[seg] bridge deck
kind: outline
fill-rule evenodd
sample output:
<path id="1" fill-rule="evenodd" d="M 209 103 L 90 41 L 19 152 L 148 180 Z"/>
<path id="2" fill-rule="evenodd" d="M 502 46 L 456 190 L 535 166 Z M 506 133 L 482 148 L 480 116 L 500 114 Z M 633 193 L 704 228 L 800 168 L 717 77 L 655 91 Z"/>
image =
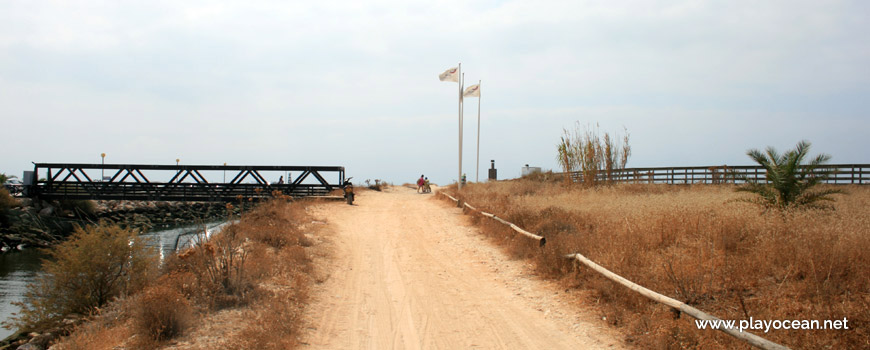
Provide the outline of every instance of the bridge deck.
<path id="1" fill-rule="evenodd" d="M 285 166 L 187 165 L 76 164 L 58 163 L 35 163 L 34 172 L 28 188 L 28 196 L 48 199 L 154 200 L 165 201 L 233 201 L 251 198 L 257 199 L 272 197 L 275 190 L 296 197 L 325 196 L 335 189 L 342 188 L 345 180 L 344 166 Z M 270 183 L 266 177 L 275 177 L 276 173 L 288 178 L 282 183 Z"/>

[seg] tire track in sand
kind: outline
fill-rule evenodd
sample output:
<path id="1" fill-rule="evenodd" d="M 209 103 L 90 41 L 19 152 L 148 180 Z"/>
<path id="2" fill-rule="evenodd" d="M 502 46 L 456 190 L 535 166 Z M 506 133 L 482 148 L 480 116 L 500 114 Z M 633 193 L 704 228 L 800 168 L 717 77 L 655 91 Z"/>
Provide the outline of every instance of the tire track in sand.
<path id="1" fill-rule="evenodd" d="M 522 261 L 511 261 L 496 248 L 484 241 L 459 210 L 403 187 L 395 187 L 383 192 L 366 191 L 357 196 L 355 206 L 330 202 L 320 206 L 315 213 L 328 221 L 334 253 L 325 269 L 330 276 L 313 291 L 311 304 L 307 310 L 308 329 L 300 337 L 306 349 L 624 349 L 615 332 L 589 314 L 561 304 L 554 296 L 554 289 L 527 275 Z"/>

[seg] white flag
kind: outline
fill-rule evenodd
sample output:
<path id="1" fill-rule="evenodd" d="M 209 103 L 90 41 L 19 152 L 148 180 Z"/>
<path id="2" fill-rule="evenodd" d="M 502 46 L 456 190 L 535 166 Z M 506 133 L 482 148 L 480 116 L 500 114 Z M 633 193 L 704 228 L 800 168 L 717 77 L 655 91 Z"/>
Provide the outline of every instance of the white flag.
<path id="1" fill-rule="evenodd" d="M 454 67 L 449 69 L 448 69 L 439 75 L 440 82 L 441 81 L 445 81 L 458 82 L 459 80 L 458 67 Z"/>
<path id="2" fill-rule="evenodd" d="M 480 87 L 479 83 L 474 85 L 470 86 L 464 91 L 463 96 L 464 97 L 479 97 L 480 95 Z"/>

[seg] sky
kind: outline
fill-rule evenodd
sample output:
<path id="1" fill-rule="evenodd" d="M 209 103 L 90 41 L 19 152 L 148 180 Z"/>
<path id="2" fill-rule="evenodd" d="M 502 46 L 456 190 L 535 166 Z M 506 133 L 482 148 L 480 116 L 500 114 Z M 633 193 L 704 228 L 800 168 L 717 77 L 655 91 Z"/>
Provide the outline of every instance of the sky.
<path id="1" fill-rule="evenodd" d="M 465 99 L 463 170 L 474 181 L 478 101 L 480 105 L 480 177 L 483 181 L 492 158 L 501 178 L 518 177 L 523 164 L 558 170 L 556 146 L 564 128 L 596 124 L 613 134 L 628 129 L 632 154 L 627 167 L 719 165 L 750 165 L 746 150 L 773 146 L 784 151 L 804 139 L 813 143 L 812 153 L 832 154 L 831 163 L 870 163 L 866 143 L 870 121 L 870 1 L 849 1 L 417 1 L 6 1 L 0 1 L 0 172 L 19 175 L 35 162 L 99 163 L 104 152 L 108 164 L 181 164 L 339 165 L 357 180 L 381 179 L 398 184 L 413 182 L 422 173 L 439 185 L 455 181 L 458 174 L 458 83 L 438 81 L 439 74 L 461 62 L 467 85 L 481 81 L 481 98 Z"/>

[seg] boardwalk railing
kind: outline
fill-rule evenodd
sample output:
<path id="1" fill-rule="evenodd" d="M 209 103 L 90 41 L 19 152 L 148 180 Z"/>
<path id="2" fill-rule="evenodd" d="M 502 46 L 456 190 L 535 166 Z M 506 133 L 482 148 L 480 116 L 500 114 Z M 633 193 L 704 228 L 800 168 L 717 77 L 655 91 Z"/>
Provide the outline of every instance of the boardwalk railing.
<path id="1" fill-rule="evenodd" d="M 602 170 L 596 174 L 596 181 L 607 181 L 617 183 L 645 183 L 668 184 L 708 184 L 731 183 L 743 183 L 745 179 L 760 182 L 766 182 L 766 170 L 760 166 L 733 166 L 721 165 L 719 166 L 666 167 L 655 167 L 616 169 L 610 172 Z M 870 184 L 870 164 L 828 164 L 818 170 L 834 170 L 834 173 L 824 182 L 830 184 Z M 579 171 L 570 173 L 571 178 L 578 183 L 583 181 L 584 173 Z"/>

